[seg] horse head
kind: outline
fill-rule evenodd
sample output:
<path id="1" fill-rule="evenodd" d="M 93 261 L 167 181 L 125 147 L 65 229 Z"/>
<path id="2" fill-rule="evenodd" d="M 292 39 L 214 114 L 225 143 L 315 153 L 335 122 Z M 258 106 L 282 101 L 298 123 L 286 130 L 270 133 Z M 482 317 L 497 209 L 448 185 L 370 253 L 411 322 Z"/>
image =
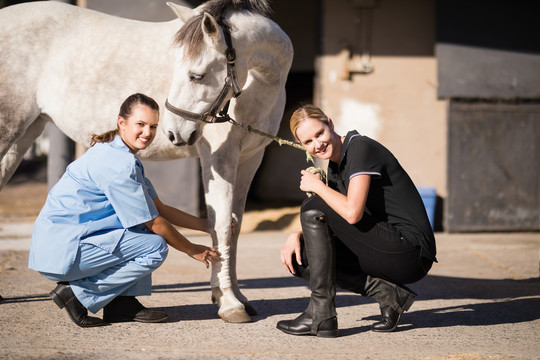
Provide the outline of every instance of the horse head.
<path id="1" fill-rule="evenodd" d="M 210 123 L 227 121 L 228 117 L 224 114 L 218 115 L 225 105 L 225 114 L 228 106 L 228 101 L 234 96 L 239 96 L 241 89 L 239 78 L 243 84 L 248 76 L 244 66 L 238 66 L 239 62 L 236 58 L 236 52 L 232 45 L 230 31 L 223 19 L 219 20 L 207 12 L 192 9 L 172 3 L 168 4 L 184 24 L 176 35 L 174 43 L 176 47 L 175 52 L 174 74 L 166 103 L 167 110 L 164 114 L 161 127 L 170 141 L 177 146 L 194 144 L 201 136 L 203 126 Z"/>

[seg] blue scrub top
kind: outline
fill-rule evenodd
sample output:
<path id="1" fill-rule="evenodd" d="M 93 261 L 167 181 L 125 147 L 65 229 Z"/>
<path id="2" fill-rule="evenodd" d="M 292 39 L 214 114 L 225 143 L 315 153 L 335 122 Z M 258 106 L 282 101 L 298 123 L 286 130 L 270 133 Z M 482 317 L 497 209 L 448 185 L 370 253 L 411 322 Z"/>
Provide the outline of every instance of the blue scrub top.
<path id="1" fill-rule="evenodd" d="M 150 221 L 159 215 L 153 201 L 158 195 L 149 180 L 145 178 L 142 164 L 124 143 L 120 136 L 116 136 L 114 140 L 108 143 L 97 143 L 82 156 L 68 166 L 66 172 L 49 193 L 45 204 L 34 224 L 29 260 L 29 267 L 37 271 L 55 274 L 66 274 L 72 266 L 76 258 L 80 243 L 90 243 L 112 254 L 126 229 Z"/>

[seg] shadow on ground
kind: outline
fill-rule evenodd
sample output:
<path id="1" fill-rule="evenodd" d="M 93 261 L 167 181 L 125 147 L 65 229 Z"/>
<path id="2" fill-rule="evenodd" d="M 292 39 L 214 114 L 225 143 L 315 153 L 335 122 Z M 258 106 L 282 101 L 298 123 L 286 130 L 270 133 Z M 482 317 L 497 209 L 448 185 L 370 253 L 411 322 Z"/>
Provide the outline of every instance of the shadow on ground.
<path id="1" fill-rule="evenodd" d="M 417 301 L 471 299 L 488 301 L 454 306 L 415 311 L 413 307 L 402 319 L 399 331 L 405 331 L 412 328 L 447 327 L 454 326 L 483 326 L 533 321 L 540 318 L 540 283 L 539 279 L 515 280 L 492 280 L 459 278 L 440 276 L 428 276 L 420 282 L 411 286 L 419 295 Z M 307 306 L 309 301 L 308 297 L 295 297 L 287 299 L 250 299 L 250 304 L 259 312 L 254 318 L 255 322 L 272 316 L 288 314 L 295 315 L 301 313 Z M 210 304 L 197 305 L 173 306 L 164 309 L 169 315 L 170 321 L 212 319 L 216 319 L 215 306 Z M 265 289 L 306 286 L 306 282 L 297 278 L 278 277 L 272 278 L 239 280 L 240 289 Z M 172 292 L 211 291 L 208 283 L 201 283 L 158 285 L 153 288 L 155 292 Z M 336 307 L 341 308 L 373 303 L 373 299 L 339 290 L 336 299 Z M 369 330 L 365 325 L 357 328 L 343 329 L 342 335 L 351 335 Z M 378 313 L 362 319 L 365 320 L 378 321 L 380 316 Z"/>
<path id="2" fill-rule="evenodd" d="M 412 328 L 449 327 L 456 326 L 484 326 L 534 321 L 540 318 L 540 280 L 536 278 L 524 280 L 497 280 L 473 279 L 438 276 L 429 276 L 410 287 L 419 294 L 417 301 L 440 300 L 470 300 L 461 305 L 448 306 L 415 311 L 414 307 L 402 317 L 398 331 L 405 331 Z M 291 315 L 291 318 L 302 312 L 308 306 L 309 297 L 291 297 L 287 299 L 253 299 L 249 302 L 259 313 L 252 318 L 257 321 L 276 315 Z M 169 322 L 209 320 L 217 318 L 215 305 L 208 303 L 161 307 L 169 316 Z M 239 280 L 240 289 L 269 289 L 292 288 L 290 293 L 294 296 L 294 287 L 308 286 L 306 281 L 292 277 L 277 277 Z M 153 293 L 175 293 L 210 292 L 209 282 L 157 285 L 153 287 Z M 366 304 L 374 304 L 372 299 L 345 291 L 339 290 L 336 297 L 336 305 L 338 309 Z M 50 301 L 48 294 L 31 294 L 26 296 L 5 297 L 2 304 Z M 341 330 L 342 337 L 368 331 L 370 326 L 360 326 Z M 363 318 L 359 315 L 359 320 L 378 321 L 380 316 L 378 312 Z"/>

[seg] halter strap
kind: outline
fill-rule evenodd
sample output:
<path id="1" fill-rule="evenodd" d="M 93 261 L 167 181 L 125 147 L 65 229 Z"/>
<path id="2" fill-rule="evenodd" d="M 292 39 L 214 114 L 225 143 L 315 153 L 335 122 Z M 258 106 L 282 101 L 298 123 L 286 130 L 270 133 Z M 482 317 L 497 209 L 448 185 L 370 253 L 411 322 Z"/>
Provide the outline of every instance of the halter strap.
<path id="1" fill-rule="evenodd" d="M 236 52 L 233 46 L 230 31 L 226 26 L 221 26 L 222 28 L 227 48 L 225 51 L 225 55 L 227 63 L 227 76 L 225 80 L 225 83 L 220 93 L 207 112 L 200 114 L 181 109 L 172 105 L 167 98 L 165 102 L 165 108 L 171 112 L 187 120 L 200 121 L 208 123 L 220 123 L 229 121 L 230 119 L 229 115 L 227 114 L 230 100 L 226 102 L 221 111 L 219 111 L 220 106 L 228 95 L 231 88 L 233 92 L 233 97 L 238 97 L 241 93 L 241 88 L 238 82 L 235 64 L 236 62 Z"/>
<path id="2" fill-rule="evenodd" d="M 226 58 L 228 66 L 227 67 L 228 78 L 230 77 L 232 81 L 233 95 L 236 99 L 241 93 L 241 88 L 239 84 L 237 79 L 237 75 L 235 66 L 236 60 L 236 52 L 232 44 L 231 34 L 229 30 L 226 26 L 222 26 L 223 32 L 227 46 L 225 53 Z"/>

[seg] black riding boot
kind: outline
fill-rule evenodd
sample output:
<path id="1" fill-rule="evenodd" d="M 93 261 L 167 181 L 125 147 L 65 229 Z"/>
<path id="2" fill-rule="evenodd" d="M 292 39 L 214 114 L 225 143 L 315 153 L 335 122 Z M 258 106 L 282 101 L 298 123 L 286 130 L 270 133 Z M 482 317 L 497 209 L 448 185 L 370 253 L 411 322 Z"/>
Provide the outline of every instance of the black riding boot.
<path id="1" fill-rule="evenodd" d="M 406 287 L 397 285 L 382 279 L 372 277 L 361 272 L 351 273 L 350 268 L 349 271 L 336 267 L 335 272 L 336 277 L 335 282 L 337 288 L 350 291 L 365 296 L 371 297 L 379 303 L 381 311 L 382 320 L 372 325 L 372 331 L 381 332 L 392 332 L 397 326 L 400 318 L 403 312 L 407 311 L 415 300 L 416 294 Z M 302 265 L 298 264 L 293 256 L 293 265 L 295 269 L 295 276 L 310 281 L 310 269 L 303 239 L 301 237 L 301 251 Z"/>
<path id="2" fill-rule="evenodd" d="M 394 331 L 398 324 L 400 318 L 403 313 L 409 309 L 415 300 L 416 294 L 405 286 L 400 286 L 385 280 L 367 275 L 365 283 L 365 294 L 376 300 L 380 307 L 382 317 L 381 321 L 377 322 L 372 325 L 372 331 L 381 332 L 389 332 Z"/>
<path id="3" fill-rule="evenodd" d="M 365 288 L 366 275 L 362 273 L 354 275 L 349 272 L 338 267 L 335 267 L 335 277 L 336 275 L 335 283 L 337 288 L 350 291 L 359 294 L 366 296 L 364 286 Z M 295 257 L 292 258 L 292 264 L 295 271 L 294 276 L 301 278 L 307 281 L 310 281 L 310 269 L 302 234 L 300 238 L 301 252 L 301 257 L 302 265 L 298 264 Z"/>
<path id="4" fill-rule="evenodd" d="M 382 320 L 372 325 L 372 331 L 381 332 L 389 332 L 394 331 L 398 324 L 401 315 L 410 308 L 416 298 L 416 294 L 412 291 L 404 286 L 400 286 L 390 282 L 361 273 L 356 275 L 341 272 L 337 268 L 336 275 L 336 283 L 338 288 L 351 291 L 362 295 L 371 297 L 379 304 L 381 312 Z"/>
<path id="5" fill-rule="evenodd" d="M 307 257 L 309 261 L 309 275 L 304 272 L 300 277 L 309 277 L 311 292 L 310 302 L 306 310 L 297 319 L 278 322 L 277 328 L 287 333 L 295 335 L 315 335 L 325 337 L 338 337 L 338 331 L 337 320 L 334 300 L 336 292 L 335 283 L 334 249 L 333 240 L 323 214 L 320 210 L 311 209 L 301 213 L 301 221 Z"/>

